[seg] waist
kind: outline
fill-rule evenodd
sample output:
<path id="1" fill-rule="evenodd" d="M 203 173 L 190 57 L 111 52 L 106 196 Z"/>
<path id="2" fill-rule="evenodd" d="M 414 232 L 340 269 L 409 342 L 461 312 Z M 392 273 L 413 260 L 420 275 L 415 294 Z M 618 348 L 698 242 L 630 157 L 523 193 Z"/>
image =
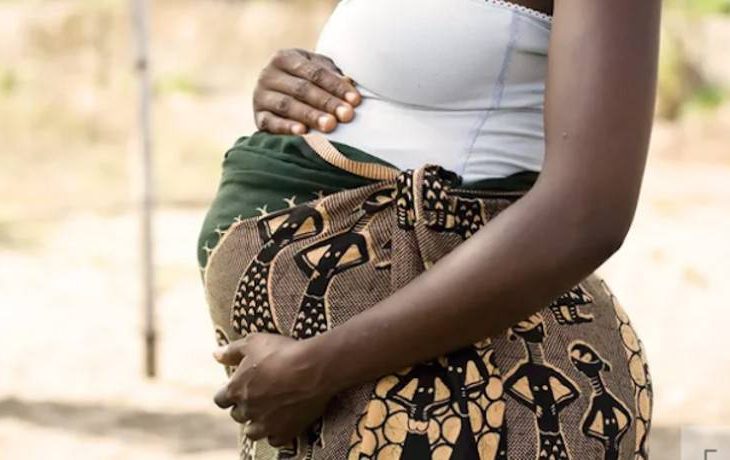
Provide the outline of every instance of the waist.
<path id="1" fill-rule="evenodd" d="M 330 140 L 357 147 L 403 170 L 417 168 L 425 164 L 437 164 L 460 175 L 466 183 L 492 178 L 506 177 L 522 171 L 541 171 L 544 155 L 544 132 L 542 107 L 509 107 L 474 109 L 448 109 L 428 107 L 399 103 L 379 96 L 366 88 L 360 87 L 363 98 L 362 104 L 356 108 L 356 117 L 352 122 L 340 124 L 335 130 L 327 135 Z"/>
<path id="2" fill-rule="evenodd" d="M 221 181 L 217 194 L 209 209 L 199 236 L 198 258 L 201 267 L 205 267 L 209 255 L 227 229 L 235 222 L 275 212 L 345 190 L 350 190 L 374 184 L 378 181 L 343 169 L 328 162 L 307 145 L 303 137 L 290 135 L 275 135 L 259 131 L 237 141 L 225 156 Z M 521 194 L 530 189 L 538 177 L 532 173 L 523 173 L 500 179 L 490 179 L 468 184 L 455 179 L 454 186 L 463 191 L 482 192 L 486 195 L 504 196 L 504 192 Z M 357 147 L 333 141 L 334 148 L 347 158 L 359 164 L 377 164 L 388 167 L 393 166 Z"/>

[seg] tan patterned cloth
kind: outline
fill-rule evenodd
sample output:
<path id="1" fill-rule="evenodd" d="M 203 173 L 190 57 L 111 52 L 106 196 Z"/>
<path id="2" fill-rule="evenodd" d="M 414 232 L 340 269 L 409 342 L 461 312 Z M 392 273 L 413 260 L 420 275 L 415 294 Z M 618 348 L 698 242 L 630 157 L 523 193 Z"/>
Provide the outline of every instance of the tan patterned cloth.
<path id="1" fill-rule="evenodd" d="M 652 392 L 645 356 L 629 320 L 604 283 L 593 275 L 546 307 L 498 336 L 486 338 L 475 345 L 360 386 L 337 396 L 322 419 L 288 447 L 277 451 L 263 442 L 254 443 L 241 436 L 241 459 L 456 459 L 648 459 L 646 439 L 650 427 Z M 459 177 L 433 165 L 405 173 L 379 164 L 377 168 L 342 156 L 335 147 L 318 137 L 305 139 L 332 166 L 374 179 L 370 184 L 298 204 L 269 213 L 264 205 L 261 216 L 242 218 L 226 229 L 210 252 L 203 274 L 206 292 L 219 343 L 228 343 L 251 332 L 264 331 L 305 339 L 334 328 L 390 295 L 422 273 L 521 196 L 519 192 L 459 189 Z"/>

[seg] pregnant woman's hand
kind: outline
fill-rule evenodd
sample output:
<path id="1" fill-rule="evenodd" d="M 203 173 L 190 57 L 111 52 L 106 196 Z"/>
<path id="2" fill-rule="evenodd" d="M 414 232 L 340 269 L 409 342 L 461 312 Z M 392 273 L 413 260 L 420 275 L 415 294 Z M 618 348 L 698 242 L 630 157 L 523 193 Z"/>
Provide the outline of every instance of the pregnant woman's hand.
<path id="1" fill-rule="evenodd" d="M 260 74 L 254 93 L 253 107 L 256 126 L 261 130 L 276 134 L 304 134 L 311 128 L 326 132 L 334 130 L 339 122 L 350 122 L 354 116 L 354 107 L 360 103 L 361 96 L 350 78 L 343 75 L 331 58 L 299 49 L 279 50 Z"/>
<path id="2" fill-rule="evenodd" d="M 213 355 L 222 364 L 237 367 L 228 384 L 217 393 L 214 399 L 220 408 L 232 408 L 231 416 L 238 422 L 246 425 L 245 434 L 253 440 L 268 438 L 269 443 L 276 447 L 285 445 L 307 429 L 324 411 L 333 394 L 323 383 L 322 373 L 318 370 L 315 357 L 305 350 L 304 341 L 297 341 L 282 335 L 255 333 L 218 350 Z"/>

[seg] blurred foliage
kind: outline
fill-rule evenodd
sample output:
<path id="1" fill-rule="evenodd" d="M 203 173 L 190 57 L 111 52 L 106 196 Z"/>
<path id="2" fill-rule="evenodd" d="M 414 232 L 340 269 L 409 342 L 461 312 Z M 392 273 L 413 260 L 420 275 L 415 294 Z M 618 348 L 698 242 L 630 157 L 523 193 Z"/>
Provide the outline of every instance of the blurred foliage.
<path id="1" fill-rule="evenodd" d="M 690 12 L 704 14 L 711 14 L 715 13 L 730 14 L 730 0 L 670 0 L 665 3 L 671 7 L 678 7 Z"/>
<path id="2" fill-rule="evenodd" d="M 13 69 L 9 68 L 0 68 L 0 94 L 4 95 L 8 95 L 14 92 L 18 85 L 18 78 L 16 73 Z"/>
<path id="3" fill-rule="evenodd" d="M 730 15 L 730 0 L 667 0 L 662 29 L 662 46 L 660 59 L 657 113 L 659 117 L 675 121 L 688 111 L 713 109 L 719 107 L 728 97 L 727 82 L 713 81 L 707 74 L 701 51 L 704 47 L 702 32 L 703 22 L 712 17 Z"/>
<path id="4" fill-rule="evenodd" d="M 174 73 L 155 77 L 154 88 L 155 95 L 174 94 L 179 94 L 193 96 L 202 96 L 212 91 L 192 75 L 184 73 Z"/>

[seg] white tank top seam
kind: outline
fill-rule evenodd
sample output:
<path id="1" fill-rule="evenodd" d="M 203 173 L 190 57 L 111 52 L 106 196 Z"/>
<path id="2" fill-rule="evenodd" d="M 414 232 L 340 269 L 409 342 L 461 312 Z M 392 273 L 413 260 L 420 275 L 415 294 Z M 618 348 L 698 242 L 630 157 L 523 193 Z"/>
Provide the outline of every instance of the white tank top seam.
<path id="1" fill-rule="evenodd" d="M 482 129 L 490 117 L 491 114 L 500 109 L 504 92 L 506 74 L 512 59 L 512 55 L 518 34 L 519 21 L 513 11 L 510 26 L 510 37 L 506 49 L 498 79 L 493 92 L 493 98 L 494 102 L 489 109 L 485 110 L 483 117 L 474 131 L 464 160 L 459 175 L 463 177 L 465 173 L 472 155 L 474 146 Z"/>

